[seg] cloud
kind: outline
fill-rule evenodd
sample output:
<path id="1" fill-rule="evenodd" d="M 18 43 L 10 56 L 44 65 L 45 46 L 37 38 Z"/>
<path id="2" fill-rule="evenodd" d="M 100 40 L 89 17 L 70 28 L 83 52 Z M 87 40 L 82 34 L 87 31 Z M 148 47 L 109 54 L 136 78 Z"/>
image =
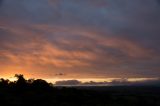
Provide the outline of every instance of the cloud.
<path id="1" fill-rule="evenodd" d="M 158 79 L 149 79 L 137 81 L 129 81 L 129 79 L 123 78 L 121 79 L 115 79 L 110 82 L 106 81 L 102 82 L 88 81 L 90 82 L 83 82 L 76 80 L 71 80 L 59 81 L 55 82 L 55 85 L 68 85 L 72 86 L 72 85 L 87 86 L 160 86 L 160 79 L 156 78 Z"/>
<path id="2" fill-rule="evenodd" d="M 157 0 L 158 3 L 160 3 L 160 0 Z"/>
<path id="3" fill-rule="evenodd" d="M 64 76 L 66 74 L 62 73 L 58 73 L 54 75 L 58 76 Z"/>
<path id="4" fill-rule="evenodd" d="M 81 84 L 81 82 L 77 80 L 68 80 L 64 81 L 58 81 L 54 84 L 59 85 L 77 85 Z"/>
<path id="5" fill-rule="evenodd" d="M 4 0 L 0 0 L 0 7 L 2 5 L 3 1 Z"/>
<path id="6" fill-rule="evenodd" d="M 1 14 L 0 19 L 0 58 L 1 66 L 6 73 L 5 67 L 11 66 L 14 67 L 25 67 L 21 70 L 28 70 L 30 72 L 43 74 L 44 70 L 50 77 L 50 73 L 54 75 L 62 71 L 68 75 L 72 74 L 72 77 L 84 77 L 126 77 L 124 76 L 133 77 L 156 77 L 160 75 L 159 66 L 160 57 L 159 40 L 160 17 L 159 13 L 160 9 L 157 0 L 146 0 L 145 2 L 142 0 L 133 0 L 135 1 L 121 0 L 79 0 L 76 1 L 72 0 L 67 1 L 51 0 L 32 0 L 28 1 L 24 0 L 3 0 L 1 4 L 0 13 Z"/>
<path id="7" fill-rule="evenodd" d="M 111 74 L 117 75 L 114 73 L 122 73 L 121 69 L 124 71 L 132 67 L 135 68 L 137 67 L 138 71 L 140 70 L 137 62 L 142 62 L 147 60 L 151 60 L 151 62 L 158 60 L 158 54 L 153 56 L 150 54 L 154 54 L 154 50 L 146 48 L 139 44 L 131 40 L 123 38 L 111 37 L 106 37 L 101 33 L 95 32 L 88 29 L 84 29 L 79 27 L 72 30 L 69 28 L 65 28 L 61 26 L 38 25 L 25 25 L 23 26 L 18 24 L 15 28 L 7 25 L 2 27 L 1 34 L 2 32 L 1 39 L 2 40 L 1 45 L 2 49 L 0 55 L 4 58 L 3 62 L 10 64 L 16 64 L 25 67 L 40 67 L 45 69 L 45 67 L 56 68 L 62 69 L 63 68 L 69 68 L 73 71 L 75 67 L 82 67 L 82 71 L 78 70 L 78 73 L 96 73 L 104 76 L 108 74 L 113 75 Z M 125 70 L 125 67 L 127 61 L 128 68 Z M 87 68 L 91 68 L 92 71 L 86 70 Z M 106 70 L 110 70 L 107 72 L 106 74 Z M 117 69 L 120 72 L 116 72 Z M 74 71 L 71 72 L 74 73 Z"/>

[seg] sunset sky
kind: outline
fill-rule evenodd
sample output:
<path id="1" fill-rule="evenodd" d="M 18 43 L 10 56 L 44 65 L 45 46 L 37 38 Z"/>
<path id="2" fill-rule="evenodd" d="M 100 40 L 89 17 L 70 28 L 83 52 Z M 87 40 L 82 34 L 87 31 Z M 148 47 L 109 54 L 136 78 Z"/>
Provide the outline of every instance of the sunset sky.
<path id="1" fill-rule="evenodd" d="M 16 74 L 24 74 L 27 78 L 60 79 L 94 79 L 92 80 L 111 78 L 156 78 L 160 76 L 160 0 L 0 0 L 0 77 L 10 78 Z"/>

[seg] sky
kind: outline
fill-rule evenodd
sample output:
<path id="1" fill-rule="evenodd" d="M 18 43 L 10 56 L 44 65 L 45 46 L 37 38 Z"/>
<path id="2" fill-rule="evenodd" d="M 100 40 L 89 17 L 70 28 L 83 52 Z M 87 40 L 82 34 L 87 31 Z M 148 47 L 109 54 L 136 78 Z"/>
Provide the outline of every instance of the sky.
<path id="1" fill-rule="evenodd" d="M 13 74 L 23 74 L 27 77 L 49 79 L 95 79 L 118 78 L 156 78 L 160 76 L 160 4 L 160 0 L 0 0 L 0 77 L 10 77 L 15 75 Z"/>

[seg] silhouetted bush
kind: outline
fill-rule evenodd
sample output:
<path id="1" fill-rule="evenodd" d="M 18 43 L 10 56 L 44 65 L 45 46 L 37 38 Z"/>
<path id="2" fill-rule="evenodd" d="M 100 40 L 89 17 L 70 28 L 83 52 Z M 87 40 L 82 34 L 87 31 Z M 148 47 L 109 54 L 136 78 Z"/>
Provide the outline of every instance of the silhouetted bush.
<path id="1" fill-rule="evenodd" d="M 46 82 L 47 81 L 40 79 L 36 79 L 38 80 L 34 80 L 31 84 L 34 89 L 41 89 L 45 90 L 51 88 L 50 84 Z"/>
<path id="2" fill-rule="evenodd" d="M 8 79 L 6 80 L 2 78 L 0 80 L 0 87 L 7 87 L 9 84 L 9 80 Z"/>

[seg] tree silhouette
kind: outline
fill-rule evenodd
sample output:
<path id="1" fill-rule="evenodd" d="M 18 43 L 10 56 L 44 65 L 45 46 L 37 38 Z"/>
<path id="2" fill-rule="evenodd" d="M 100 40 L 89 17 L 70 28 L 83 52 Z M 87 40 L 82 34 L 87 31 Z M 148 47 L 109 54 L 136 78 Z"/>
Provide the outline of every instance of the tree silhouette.
<path id="1" fill-rule="evenodd" d="M 27 86 L 27 82 L 22 74 L 15 74 L 15 77 L 19 80 L 16 81 L 16 85 L 14 85 L 18 88 L 17 89 L 21 91 L 22 90 L 26 88 Z"/>
<path id="2" fill-rule="evenodd" d="M 44 89 L 49 89 L 50 87 L 49 83 L 48 83 L 44 80 L 40 79 L 36 79 L 38 80 L 34 80 L 32 83 L 32 87 L 35 89 L 41 89 L 46 90 Z"/>
<path id="3" fill-rule="evenodd" d="M 0 86 L 3 87 L 7 87 L 10 81 L 8 79 L 6 80 L 2 78 L 0 80 Z"/>
<path id="4" fill-rule="evenodd" d="M 0 106 L 30 106 L 130 106 L 128 105 L 137 106 L 143 105 L 148 106 L 160 106 L 160 100 L 159 102 L 160 94 L 159 87 L 148 87 L 150 88 L 144 87 L 122 87 L 124 86 L 116 87 L 104 87 L 100 88 L 92 87 L 87 87 L 87 89 L 82 87 L 78 88 L 70 87 L 69 88 L 65 87 L 57 87 L 53 86 L 49 83 L 44 80 L 40 79 L 32 79 L 26 80 L 22 74 L 16 74 L 15 76 L 17 79 L 17 81 L 10 81 L 6 79 L 0 79 Z"/>

